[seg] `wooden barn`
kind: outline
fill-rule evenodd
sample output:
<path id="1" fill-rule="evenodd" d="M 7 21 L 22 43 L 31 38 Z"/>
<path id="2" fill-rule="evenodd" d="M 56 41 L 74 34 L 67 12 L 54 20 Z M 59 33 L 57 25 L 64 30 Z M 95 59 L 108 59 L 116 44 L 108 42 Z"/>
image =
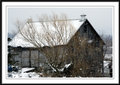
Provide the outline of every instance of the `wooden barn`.
<path id="1" fill-rule="evenodd" d="M 76 61 L 80 59 L 85 62 L 86 62 L 87 65 L 89 65 L 87 69 L 87 72 L 88 70 L 90 71 L 86 74 L 90 74 L 90 72 L 93 72 L 95 74 L 99 73 L 103 73 L 103 62 L 104 56 L 103 47 L 105 44 L 104 42 L 94 28 L 90 23 L 88 19 L 85 18 L 86 15 L 81 15 L 81 20 L 71 20 L 69 21 L 73 22 L 73 26 L 75 23 L 76 30 L 73 32 L 71 36 L 66 43 L 59 44 L 55 45 L 52 47 L 47 45 L 39 48 L 34 47 L 31 43 L 22 41 L 20 35 L 18 38 L 17 36 L 21 34 L 18 34 L 10 41 L 8 45 L 9 45 L 8 49 L 12 56 L 13 54 L 14 61 L 19 62 L 18 65 L 24 67 L 38 67 L 42 65 L 45 66 L 46 58 L 47 55 L 44 55 L 44 53 L 46 54 L 48 53 L 46 52 L 51 53 L 50 56 L 55 56 L 55 54 L 61 56 L 61 54 L 68 55 L 67 58 L 68 56 L 67 60 L 63 61 L 66 63 L 70 63 L 72 60 L 72 62 Z M 55 61 L 60 62 L 58 59 L 53 59 L 55 60 L 51 60 L 51 62 Z M 80 61 L 74 63 L 76 63 L 76 66 Z M 52 54 L 53 53 L 54 51 L 54 54 Z M 82 58 L 79 58 L 80 57 Z"/>

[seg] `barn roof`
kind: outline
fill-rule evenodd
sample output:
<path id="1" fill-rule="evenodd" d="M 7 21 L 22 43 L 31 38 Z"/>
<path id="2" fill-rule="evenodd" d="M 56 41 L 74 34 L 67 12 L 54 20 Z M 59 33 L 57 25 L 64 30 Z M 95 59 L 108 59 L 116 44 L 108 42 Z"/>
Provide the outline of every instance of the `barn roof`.
<path id="1" fill-rule="evenodd" d="M 66 22 L 73 24 L 71 25 L 75 28 L 73 31 L 73 28 L 71 32 L 70 30 L 71 26 L 68 26 L 64 29 L 67 31 L 67 35 L 66 33 L 63 33 L 63 39 L 61 40 L 64 40 L 64 44 L 63 41 L 58 41 L 56 35 L 57 37 L 58 32 L 57 34 L 55 27 L 51 26 L 53 25 L 48 25 L 50 26 L 48 30 L 47 28 L 47 32 L 51 33 L 54 37 L 54 41 L 53 45 L 55 46 L 56 45 L 60 45 L 67 44 L 72 37 L 77 31 L 84 22 L 85 21 L 80 22 L 80 20 L 69 20 Z M 19 33 L 12 39 L 12 40 L 8 45 L 15 47 L 21 46 L 22 47 L 35 47 L 33 44 L 25 40 L 23 36 Z M 46 35 L 46 33 L 43 28 L 40 22 L 33 22 L 35 23 L 31 23 L 33 24 L 36 31 L 37 32 L 41 35 L 41 37 L 47 36 Z M 42 47 L 45 46 L 50 46 L 50 44 L 43 38 L 42 38 L 40 43 Z M 27 30 L 28 28 L 29 30 L 28 24 L 25 24 L 25 25 L 22 30 L 23 31 Z M 35 37 L 39 42 L 40 38 L 37 39 L 37 35 L 35 35 Z M 49 40 L 49 41 L 53 42 L 53 40 Z M 46 22 L 44 23 L 48 23 L 50 22 Z M 41 43 L 42 42 L 44 43 Z"/>

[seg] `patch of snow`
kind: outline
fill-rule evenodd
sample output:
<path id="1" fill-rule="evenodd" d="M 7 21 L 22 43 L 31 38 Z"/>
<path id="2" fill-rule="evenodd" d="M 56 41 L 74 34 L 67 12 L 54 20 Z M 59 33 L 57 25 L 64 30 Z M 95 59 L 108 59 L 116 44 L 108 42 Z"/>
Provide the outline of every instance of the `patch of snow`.
<path id="1" fill-rule="evenodd" d="M 27 71 L 35 69 L 33 68 L 22 68 L 21 72 L 24 73 Z"/>
<path id="2" fill-rule="evenodd" d="M 48 64 L 52 69 L 55 73 L 56 71 L 56 69 L 49 64 Z"/>
<path id="3" fill-rule="evenodd" d="M 82 68 L 79 69 L 82 70 Z"/>
<path id="4" fill-rule="evenodd" d="M 70 64 L 66 64 L 63 68 L 57 70 L 60 72 L 63 72 L 65 68 L 67 68 L 73 63 L 68 63 Z"/>
<path id="5" fill-rule="evenodd" d="M 63 72 L 64 70 L 64 68 L 62 68 L 57 70 L 60 72 Z"/>
<path id="6" fill-rule="evenodd" d="M 40 75 L 34 72 L 29 72 L 27 73 L 25 72 L 33 69 L 35 68 L 23 68 L 17 72 L 11 71 L 13 72 L 8 72 L 8 78 L 39 78 L 40 76 Z"/>
<path id="7" fill-rule="evenodd" d="M 111 61 L 109 61 L 104 61 L 104 67 L 107 67 L 107 69 L 110 62 Z"/>
<path id="8" fill-rule="evenodd" d="M 109 63 L 112 61 L 104 61 L 104 73 L 109 73 Z"/>
<path id="9" fill-rule="evenodd" d="M 92 40 L 88 40 L 88 43 L 92 43 L 94 41 Z"/>
<path id="10" fill-rule="evenodd" d="M 66 68 L 67 68 L 73 63 L 68 63 L 70 64 L 66 64 L 65 67 Z"/>

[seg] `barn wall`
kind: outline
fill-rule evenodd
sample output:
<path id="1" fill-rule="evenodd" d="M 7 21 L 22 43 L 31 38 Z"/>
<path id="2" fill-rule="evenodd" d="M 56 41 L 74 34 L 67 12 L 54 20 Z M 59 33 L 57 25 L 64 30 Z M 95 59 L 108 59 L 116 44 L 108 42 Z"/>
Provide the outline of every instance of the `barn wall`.
<path id="1" fill-rule="evenodd" d="M 15 65 L 25 67 L 37 67 L 41 65 L 45 65 L 44 64 L 46 60 L 44 55 L 39 51 L 35 49 L 31 49 L 27 48 L 29 49 L 19 48 L 21 49 L 17 48 L 12 48 L 12 46 L 9 52 L 13 55 L 13 60 L 15 61 Z"/>
<path id="2" fill-rule="evenodd" d="M 95 48 L 92 48 L 93 51 L 92 54 L 88 54 L 87 61 L 88 59 L 90 63 L 93 63 L 91 69 L 93 68 L 94 74 L 97 73 L 98 73 L 99 70 L 100 72 L 103 67 L 103 56 L 104 58 L 103 53 L 103 45 L 104 45 L 100 37 L 89 22 L 87 20 L 85 23 L 81 25 L 81 26 L 74 36 L 73 36 L 68 44 L 68 45 L 72 47 L 76 48 L 78 48 L 74 46 L 80 46 L 78 45 L 77 45 L 81 39 L 85 39 L 86 37 L 87 40 L 91 40 L 94 41 L 90 44 Z M 74 39 L 75 41 L 77 38 L 78 43 L 74 43 Z M 73 50 L 75 51 L 76 49 Z"/>
<path id="3" fill-rule="evenodd" d="M 15 55 L 14 58 L 15 62 L 16 60 L 16 65 L 21 66 L 22 58 L 21 57 L 22 53 L 21 52 L 17 52 L 18 55 Z"/>
<path id="4" fill-rule="evenodd" d="M 32 50 L 31 53 L 31 66 L 33 67 L 37 67 L 38 65 L 38 61 L 39 63 L 38 58 L 38 50 Z"/>
<path id="5" fill-rule="evenodd" d="M 21 63 L 23 67 L 27 67 L 30 66 L 29 61 L 29 51 L 22 51 L 22 58 L 21 56 L 22 60 L 22 63 Z"/>

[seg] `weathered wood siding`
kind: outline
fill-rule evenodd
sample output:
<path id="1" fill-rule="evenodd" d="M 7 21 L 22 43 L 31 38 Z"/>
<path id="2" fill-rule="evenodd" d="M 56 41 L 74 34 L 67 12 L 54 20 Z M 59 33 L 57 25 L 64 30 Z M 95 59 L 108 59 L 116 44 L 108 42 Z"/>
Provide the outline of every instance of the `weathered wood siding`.
<path id="1" fill-rule="evenodd" d="M 38 50 L 32 50 L 31 53 L 31 66 L 34 67 L 38 67 L 39 63 L 37 62 L 39 62 L 38 58 L 39 54 L 38 56 Z"/>
<path id="2" fill-rule="evenodd" d="M 21 57 L 22 59 L 22 63 L 21 63 L 23 67 L 27 67 L 30 66 L 29 61 L 29 50 L 25 51 L 22 51 L 22 57 Z"/>
<path id="3" fill-rule="evenodd" d="M 26 48 L 22 48 L 16 47 L 18 48 L 14 47 L 9 47 L 10 50 L 9 51 L 13 56 L 14 61 L 17 62 L 14 64 L 19 66 L 26 67 L 37 67 L 41 65 L 44 65 L 45 61 L 46 63 L 46 58 L 45 57 L 41 52 L 36 49 Z"/>

